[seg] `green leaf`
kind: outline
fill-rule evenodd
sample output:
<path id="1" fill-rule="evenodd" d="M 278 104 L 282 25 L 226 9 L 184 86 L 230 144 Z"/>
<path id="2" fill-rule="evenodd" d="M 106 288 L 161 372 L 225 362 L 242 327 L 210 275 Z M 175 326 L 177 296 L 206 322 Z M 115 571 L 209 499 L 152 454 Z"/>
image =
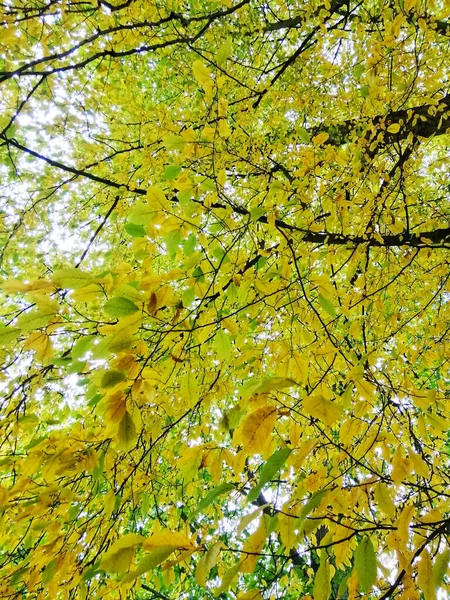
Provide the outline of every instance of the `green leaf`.
<path id="1" fill-rule="evenodd" d="M 90 348 L 95 340 L 99 337 L 95 335 L 86 335 L 80 337 L 75 344 L 71 350 L 71 354 L 74 359 L 78 359 L 82 357 Z"/>
<path id="2" fill-rule="evenodd" d="M 352 71 L 355 78 L 358 79 L 360 78 L 365 71 L 365 65 L 364 65 L 360 63 L 354 66 Z"/>
<path id="3" fill-rule="evenodd" d="M 54 272 L 51 278 L 52 282 L 64 289 L 79 289 L 92 283 L 92 277 L 88 274 L 83 272 L 79 269 L 75 268 L 64 268 Z"/>
<path id="4" fill-rule="evenodd" d="M 195 290 L 192 286 L 191 288 L 186 289 L 183 293 L 182 299 L 183 307 L 186 308 L 190 307 L 195 300 L 196 297 Z"/>
<path id="5" fill-rule="evenodd" d="M 168 252 L 171 255 L 175 254 L 181 241 L 181 232 L 180 228 L 175 230 L 171 231 L 164 237 L 164 241 Z"/>
<path id="6" fill-rule="evenodd" d="M 334 307 L 331 301 L 323 296 L 322 294 L 319 294 L 318 299 L 319 303 L 324 310 L 332 317 L 336 317 L 336 312 Z"/>
<path id="7" fill-rule="evenodd" d="M 176 179 L 181 172 L 181 170 L 182 170 L 180 166 L 173 164 L 175 165 L 170 165 L 166 167 L 164 172 L 163 179 L 169 181 Z"/>
<path id="8" fill-rule="evenodd" d="M 184 254 L 187 257 L 191 256 L 194 253 L 197 240 L 196 236 L 191 233 L 182 243 Z"/>
<path id="9" fill-rule="evenodd" d="M 139 310 L 138 306 L 133 302 L 127 298 L 121 297 L 117 297 L 109 300 L 105 303 L 104 308 L 107 313 L 113 317 L 122 318 L 133 314 Z"/>
<path id="10" fill-rule="evenodd" d="M 275 451 L 261 468 L 259 482 L 249 493 L 247 497 L 248 501 L 251 502 L 257 498 L 264 485 L 272 480 L 284 464 L 291 453 L 291 449 L 287 448 L 283 448 Z"/>
<path id="11" fill-rule="evenodd" d="M 54 574 L 56 563 L 56 558 L 53 558 L 45 567 L 45 568 L 42 574 L 42 582 L 43 584 L 47 584 L 52 578 Z"/>
<path id="12" fill-rule="evenodd" d="M 320 490 L 312 494 L 312 495 L 303 507 L 300 513 L 300 521 L 304 521 L 308 516 L 310 514 L 319 506 L 326 491 L 327 490 Z"/>
<path id="13" fill-rule="evenodd" d="M 369 86 L 365 85 L 362 85 L 360 89 L 360 93 L 361 97 L 366 98 L 369 96 L 370 90 Z"/>
<path id="14" fill-rule="evenodd" d="M 115 387 L 119 383 L 126 381 L 127 378 L 124 372 L 119 370 L 109 370 L 103 374 L 100 385 L 103 388 L 110 388 Z"/>
<path id="15" fill-rule="evenodd" d="M 265 214 L 265 208 L 263 207 L 256 207 L 250 210 L 250 221 L 254 222 L 256 221 Z"/>
<path id="16" fill-rule="evenodd" d="M 17 327 L 8 327 L 0 326 L 0 346 L 9 344 L 17 339 L 21 333 L 21 329 Z"/>
<path id="17" fill-rule="evenodd" d="M 309 144 L 310 142 L 310 136 L 308 132 L 305 127 L 301 126 L 300 126 L 296 128 L 296 130 L 299 141 L 304 144 Z"/>
<path id="18" fill-rule="evenodd" d="M 131 236 L 137 238 L 146 236 L 146 232 L 143 226 L 135 223 L 130 222 L 125 224 L 124 228 L 127 233 Z"/>
<path id="19" fill-rule="evenodd" d="M 192 520 L 200 513 L 206 508 L 210 506 L 217 498 L 225 493 L 235 489 L 235 486 L 231 483 L 222 483 L 206 495 L 200 502 L 195 510 L 189 516 L 189 520 Z"/>
<path id="20" fill-rule="evenodd" d="M 228 37 L 222 45 L 218 49 L 216 57 L 216 61 L 219 66 L 223 66 L 226 62 L 227 59 L 231 56 L 232 52 L 232 38 Z"/>
<path id="21" fill-rule="evenodd" d="M 364 536 L 354 553 L 354 563 L 362 591 L 370 591 L 376 580 L 377 576 L 377 561 L 375 552 L 371 541 L 368 536 Z"/>

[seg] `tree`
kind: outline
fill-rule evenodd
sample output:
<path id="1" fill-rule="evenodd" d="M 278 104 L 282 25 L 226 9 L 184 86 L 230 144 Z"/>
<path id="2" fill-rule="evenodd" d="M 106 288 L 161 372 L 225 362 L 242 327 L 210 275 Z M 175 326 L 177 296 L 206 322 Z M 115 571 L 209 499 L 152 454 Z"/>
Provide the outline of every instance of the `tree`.
<path id="1" fill-rule="evenodd" d="M 188 1 L 168 0 L 12 0 L 0 6 L 1 327 L 0 592 L 1 598 L 198 598 L 431 599 L 448 588 L 450 516 L 449 395 L 450 190 L 448 177 L 450 112 L 449 72 L 450 8 L 439 0 Z"/>

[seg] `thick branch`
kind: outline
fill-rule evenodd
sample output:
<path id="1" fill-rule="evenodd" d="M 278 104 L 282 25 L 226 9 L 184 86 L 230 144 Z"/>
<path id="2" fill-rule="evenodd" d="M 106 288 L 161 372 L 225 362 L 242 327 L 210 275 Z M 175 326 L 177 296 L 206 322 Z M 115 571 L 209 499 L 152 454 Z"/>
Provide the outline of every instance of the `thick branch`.
<path id="1" fill-rule="evenodd" d="M 417 137 L 428 138 L 434 135 L 443 135 L 450 127 L 450 95 L 445 95 L 436 105 L 428 104 L 391 112 L 384 116 L 380 115 L 376 117 L 370 122 L 355 119 L 336 124 L 311 128 L 310 132 L 312 136 L 324 131 L 330 135 L 326 143 L 337 146 L 350 142 L 352 137 L 363 137 L 369 140 L 376 138 L 379 133 L 384 130 L 384 143 L 391 143 L 406 139 L 410 133 Z M 388 127 L 397 124 L 401 127 L 397 133 L 387 132 Z"/>

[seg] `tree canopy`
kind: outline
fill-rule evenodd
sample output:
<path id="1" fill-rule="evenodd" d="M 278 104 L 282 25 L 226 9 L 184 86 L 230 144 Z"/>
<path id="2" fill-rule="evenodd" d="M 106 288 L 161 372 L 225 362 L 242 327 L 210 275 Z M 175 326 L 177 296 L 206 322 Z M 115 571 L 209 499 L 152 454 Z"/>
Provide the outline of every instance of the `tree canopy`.
<path id="1" fill-rule="evenodd" d="M 450 86 L 450 4 L 443 0 L 6 0 L 0 6 L 0 597 L 7 599 L 298 599 L 431 599 L 447 597 L 450 523 L 449 359 L 450 355 Z"/>

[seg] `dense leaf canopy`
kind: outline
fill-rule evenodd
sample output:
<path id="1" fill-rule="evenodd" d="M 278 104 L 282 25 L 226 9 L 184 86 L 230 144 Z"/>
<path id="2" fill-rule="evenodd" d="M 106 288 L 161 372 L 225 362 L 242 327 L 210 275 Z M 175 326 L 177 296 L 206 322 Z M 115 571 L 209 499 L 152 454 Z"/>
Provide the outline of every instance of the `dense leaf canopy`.
<path id="1" fill-rule="evenodd" d="M 5 599 L 214 598 L 247 600 L 311 598 L 432 600 L 448 588 L 450 517 L 449 368 L 450 346 L 450 138 L 450 4 L 440 0 L 7 0 L 0 7 L 0 394 L 0 597 Z"/>

